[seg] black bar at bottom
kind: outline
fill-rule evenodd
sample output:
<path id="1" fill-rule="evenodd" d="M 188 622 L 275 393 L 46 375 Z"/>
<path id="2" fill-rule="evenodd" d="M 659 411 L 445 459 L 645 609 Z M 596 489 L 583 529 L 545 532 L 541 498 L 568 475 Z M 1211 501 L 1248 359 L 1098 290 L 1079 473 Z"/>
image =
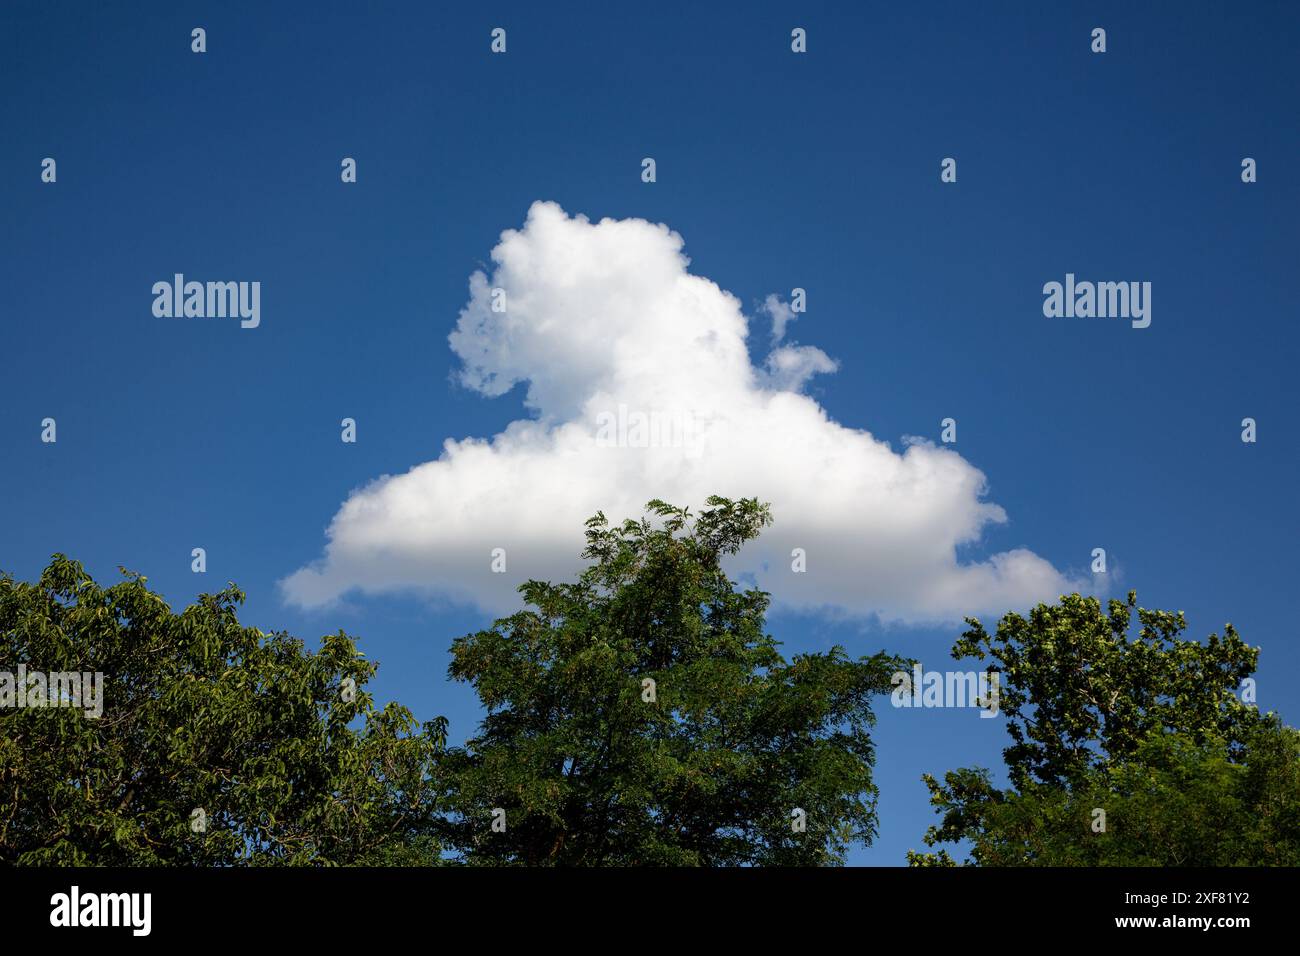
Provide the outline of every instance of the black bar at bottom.
<path id="1" fill-rule="evenodd" d="M 864 944 L 895 938 L 913 944 L 995 945 L 998 938 L 1032 931 L 1039 942 L 1128 935 L 1174 941 L 1199 936 L 1228 944 L 1255 930 L 1285 931 L 1292 926 L 1294 870 L 1228 869 L 1043 869 L 569 870 L 561 871 L 450 867 L 418 869 L 0 869 L 0 912 L 8 941 L 76 934 L 79 943 L 112 937 L 129 944 L 155 940 L 241 945 L 252 940 L 376 946 L 391 938 L 426 939 L 432 950 L 520 938 L 538 944 L 587 938 L 613 945 L 716 937 L 730 948 L 747 937 L 766 941 L 782 925 L 797 934 L 847 933 Z"/>

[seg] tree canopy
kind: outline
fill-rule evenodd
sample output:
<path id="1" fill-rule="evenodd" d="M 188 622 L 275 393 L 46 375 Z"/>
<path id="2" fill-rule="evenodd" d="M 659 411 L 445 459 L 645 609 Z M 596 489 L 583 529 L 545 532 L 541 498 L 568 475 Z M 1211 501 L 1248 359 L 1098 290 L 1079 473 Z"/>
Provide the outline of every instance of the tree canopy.
<path id="1" fill-rule="evenodd" d="M 323 637 L 316 652 L 285 632 L 266 633 L 238 622 L 242 593 L 233 584 L 177 613 L 136 574 L 102 588 L 75 562 L 57 554 L 34 584 L 0 575 L 0 865 L 822 865 L 843 863 L 850 845 L 871 843 L 878 830 L 873 704 L 913 662 L 881 652 L 853 659 L 841 648 L 786 657 L 766 627 L 769 594 L 731 580 L 726 561 L 771 523 L 770 510 L 757 500 L 712 497 L 700 513 L 653 500 L 642 517 L 612 524 L 600 513 L 586 523 L 585 567 L 571 583 L 528 581 L 520 587 L 524 608 L 452 643 L 449 676 L 474 688 L 485 712 L 477 730 L 461 746 L 449 746 L 446 719 L 421 723 L 396 702 L 378 708 L 367 688 L 378 670 L 343 631 Z M 1254 707 L 1251 680 L 1259 655 L 1230 626 L 1202 641 L 1186 640 L 1183 614 L 1139 608 L 1133 593 L 1108 603 L 1075 594 L 1001 619 L 992 635 L 974 618 L 952 648 L 953 657 L 986 661 L 1000 673 L 1000 710 L 1007 720 L 1004 787 L 986 767 L 967 767 L 924 778 L 940 819 L 924 836 L 932 852 L 908 853 L 913 866 L 955 865 L 950 845 L 981 865 L 1300 865 L 1300 733 Z M 85 700 L 82 674 L 99 676 L 93 702 Z"/>
<path id="2" fill-rule="evenodd" d="M 841 862 L 850 842 L 869 843 L 877 829 L 871 697 L 888 692 L 890 674 L 905 663 L 883 654 L 852 660 L 840 648 L 785 659 L 763 625 L 770 595 L 734 586 L 721 564 L 772 520 L 768 508 L 757 501 L 712 498 L 698 515 L 656 500 L 648 504 L 648 516 L 611 526 L 600 513 L 587 523 L 586 568 L 575 583 L 527 582 L 520 590 L 529 608 L 454 642 L 450 675 L 473 686 L 488 712 L 479 733 L 445 757 L 444 802 L 453 815 L 444 839 L 469 863 L 722 865 L 821 864 Z"/>
<path id="3" fill-rule="evenodd" d="M 177 614 L 135 574 L 108 588 L 99 587 L 77 563 L 58 555 L 33 585 L 0 576 L 0 667 L 103 674 L 102 714 L 94 718 L 73 707 L 0 708 L 0 864 L 117 865 L 345 864 L 430 858 L 416 851 L 430 839 L 433 798 L 431 775 L 446 735 L 445 720 L 417 726 L 410 712 L 396 703 L 377 710 L 365 686 L 377 670 L 342 632 L 325 637 L 314 654 L 295 638 L 241 626 L 235 615 L 244 595 L 232 585 Z"/>
<path id="4" fill-rule="evenodd" d="M 975 618 L 952 649 L 953 657 L 992 661 L 1001 672 L 1001 703 L 1012 744 L 1003 751 L 1010 787 L 999 790 L 987 768 L 966 768 L 924 778 L 942 820 L 924 836 L 927 846 L 968 841 L 971 863 L 986 865 L 1294 865 L 1300 861 L 1300 737 L 1238 696 L 1257 663 L 1258 649 L 1247 646 L 1231 625 L 1202 642 L 1180 638 L 1187 625 L 1182 614 L 1138 608 L 1132 591 L 1125 602 L 1068 595 L 1054 605 L 1039 604 L 1028 616 L 1006 614 L 991 636 Z M 952 855 L 942 847 L 937 853 L 909 853 L 912 865 L 952 865 Z"/>

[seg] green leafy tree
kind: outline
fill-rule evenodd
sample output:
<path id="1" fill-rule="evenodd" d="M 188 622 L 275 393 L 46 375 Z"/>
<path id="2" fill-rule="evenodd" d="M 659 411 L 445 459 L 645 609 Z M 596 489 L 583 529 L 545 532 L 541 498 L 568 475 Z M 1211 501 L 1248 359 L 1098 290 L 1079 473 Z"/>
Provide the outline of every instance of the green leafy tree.
<path id="1" fill-rule="evenodd" d="M 986 866 L 1173 866 L 1300 865 L 1300 733 L 1271 719 L 1251 729 L 1236 759 L 1230 758 L 1228 744 L 1218 737 L 1196 741 L 1187 734 L 1156 732 L 1129 756 L 1104 768 L 1094 768 L 1070 788 L 1033 783 L 1020 790 L 996 790 L 985 773 L 953 781 L 933 792 L 946 825 L 931 833 L 945 839 L 970 838 L 972 860 Z M 955 865 L 942 849 L 939 854 L 912 854 L 914 865 Z"/>
<path id="2" fill-rule="evenodd" d="M 1214 865 L 1295 862 L 1298 808 L 1296 732 L 1239 699 L 1235 694 L 1257 666 L 1258 650 L 1245 644 L 1231 625 L 1203 642 L 1182 639 L 1184 615 L 1138 608 L 1132 591 L 1125 602 L 1066 595 L 1057 605 L 1040 604 L 1027 616 L 1006 614 L 992 636 L 975 619 L 953 648 L 953 657 L 989 660 L 1001 674 L 1001 706 L 1013 744 L 1003 751 L 1010 788 L 997 789 L 988 770 L 970 767 L 948 772 L 942 781 L 923 777 L 942 820 L 926 832 L 926 845 L 969 841 L 971 863 L 987 865 Z M 955 865 L 950 853 L 908 853 L 912 865 Z M 1097 828 L 1098 809 L 1105 811 L 1105 830 Z"/>
<path id="3" fill-rule="evenodd" d="M 734 586 L 720 564 L 771 521 L 767 505 L 712 497 L 698 516 L 656 500 L 647 505 L 648 516 L 612 527 L 601 513 L 587 523 L 586 568 L 575 583 L 526 582 L 520 589 L 528 608 L 453 643 L 450 676 L 473 685 L 487 711 L 478 735 L 447 753 L 443 766 L 449 819 L 443 841 L 471 864 L 586 865 L 801 865 L 841 863 L 851 841 L 870 842 L 877 826 L 871 698 L 890 689 L 890 674 L 911 664 L 881 654 L 853 661 L 839 648 L 785 660 L 763 626 L 770 595 Z"/>
<path id="4" fill-rule="evenodd" d="M 324 638 L 316 654 L 285 633 L 266 634 L 239 624 L 235 612 L 244 595 L 232 585 L 175 614 L 138 574 L 102 589 L 75 563 L 58 554 L 34 585 L 0 576 L 0 670 L 103 673 L 103 712 L 98 719 L 72 707 L 0 708 L 0 863 L 59 865 L 167 865 L 429 863 L 439 858 L 432 834 L 436 792 L 431 778 L 447 732 L 445 719 L 418 726 L 409 711 L 393 703 L 378 710 L 364 687 L 377 670 L 342 632 Z"/>

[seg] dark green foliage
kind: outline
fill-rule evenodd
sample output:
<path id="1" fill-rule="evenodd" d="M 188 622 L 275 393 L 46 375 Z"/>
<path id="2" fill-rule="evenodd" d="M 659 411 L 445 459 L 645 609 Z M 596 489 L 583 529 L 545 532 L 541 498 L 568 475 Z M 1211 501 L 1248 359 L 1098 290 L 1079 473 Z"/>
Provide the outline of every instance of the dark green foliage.
<path id="1" fill-rule="evenodd" d="M 1049 865 L 1056 866 L 1300 866 L 1300 733 L 1269 720 L 1251 730 L 1237 760 L 1231 760 L 1223 740 L 1193 741 L 1184 734 L 1156 733 L 1129 757 L 1104 769 L 1092 769 L 1072 789 L 1033 783 L 1019 791 L 993 789 L 986 772 L 962 771 L 947 775 L 944 786 L 932 786 L 932 801 L 943 815 L 943 825 L 932 829 L 927 843 L 967 838 L 972 841 L 971 861 L 987 866 Z M 939 854 L 909 854 L 912 865 L 953 865 L 942 849 Z M 1104 810 L 1105 830 L 1099 830 L 1096 810 Z"/>
<path id="2" fill-rule="evenodd" d="M 189 864 L 345 864 L 409 858 L 423 846 L 427 860 L 434 803 L 430 776 L 447 730 L 441 719 L 419 728 L 408 710 L 393 703 L 378 711 L 363 687 L 376 671 L 342 632 L 324 638 L 316 654 L 285 633 L 268 634 L 239 625 L 235 611 L 244 596 L 232 585 L 177 614 L 136 575 L 105 589 L 95 584 L 78 564 L 57 555 L 35 585 L 0 577 L 0 669 L 103 672 L 105 683 L 103 716 L 96 720 L 72 708 L 0 709 L 0 863 L 84 865 Z M 206 832 L 194 832 L 195 810 L 206 815 Z M 342 693 L 349 678 L 356 694 Z"/>
<path id="3" fill-rule="evenodd" d="M 719 564 L 771 521 L 767 508 L 754 500 L 713 499 L 698 517 L 656 500 L 647 506 L 652 516 L 611 528 L 602 514 L 588 522 L 585 557 L 592 562 L 573 585 L 529 581 L 520 591 L 530 608 L 453 643 L 452 678 L 473 684 L 488 712 L 478 735 L 446 756 L 445 802 L 455 813 L 444 840 L 470 863 L 621 865 L 823 864 L 840 862 L 850 841 L 869 842 L 876 830 L 871 697 L 888 691 L 890 673 L 909 664 L 882 655 L 852 661 L 839 649 L 784 660 L 763 628 L 769 596 L 755 589 L 737 590 Z M 797 807 L 807 812 L 807 832 L 793 833 L 790 815 Z M 505 810 L 505 832 L 491 830 L 492 809 Z M 644 700 L 644 679 L 655 681 L 655 701 Z"/>
<path id="4" fill-rule="evenodd" d="M 912 663 L 883 654 L 851 660 L 840 648 L 784 659 L 764 628 L 768 594 L 735 586 L 721 565 L 772 520 L 765 504 L 712 497 L 699 516 L 655 500 L 645 518 L 612 527 L 601 514 L 587 523 L 587 569 L 571 585 L 530 581 L 520 589 L 528 608 L 453 643 L 450 675 L 474 686 L 488 714 L 466 746 L 446 749 L 446 720 L 420 725 L 396 703 L 377 710 L 365 687 L 376 671 L 344 633 L 326 636 L 313 654 L 296 638 L 241 626 L 235 614 L 244 596 L 232 585 L 177 614 L 136 575 L 102 589 L 77 564 L 57 555 L 36 584 L 0 577 L 0 671 L 97 672 L 104 674 L 103 714 L 98 720 L 73 707 L 0 708 L 0 864 L 105 865 L 442 865 L 446 854 L 474 865 L 819 865 L 841 863 L 852 842 L 870 843 L 877 829 L 871 699 Z M 994 636 L 972 619 L 952 655 L 986 660 L 1001 673 L 1000 704 L 1013 742 L 1004 752 L 1010 787 L 999 790 L 987 769 L 967 768 L 925 778 L 941 820 L 926 833 L 927 845 L 965 844 L 971 862 L 984 865 L 1300 865 L 1300 735 L 1235 696 L 1259 657 L 1230 627 L 1202 642 L 1182 640 L 1183 616 L 1137 608 L 1132 594 L 1108 605 L 1076 595 L 1001 620 Z M 952 854 L 909 853 L 912 866 L 956 866 Z M 791 828 L 795 808 L 806 813 L 806 831 Z M 204 812 L 206 832 L 192 828 L 196 809 Z M 504 811 L 504 830 L 491 827 L 496 809 Z"/>
<path id="5" fill-rule="evenodd" d="M 1127 602 L 1111 601 L 1106 613 L 1096 599 L 1071 595 L 1054 606 L 1040 605 L 1026 618 L 1007 614 L 991 637 L 975 619 L 953 649 L 953 657 L 990 658 L 1002 675 L 1001 703 L 1013 743 L 1004 752 L 1011 788 L 999 790 L 986 769 L 948 771 L 942 783 L 927 774 L 925 780 L 942 821 L 927 832 L 926 845 L 969 841 L 971 862 L 984 865 L 1290 865 L 1300 863 L 1300 748 L 1296 733 L 1234 695 L 1256 666 L 1259 651 L 1246 645 L 1231 626 L 1202 642 L 1182 640 L 1183 615 L 1138 609 L 1132 592 Z M 954 865 L 942 849 L 938 854 L 908 854 L 912 865 Z M 1105 812 L 1105 831 L 1096 826 L 1098 809 Z M 1129 634 L 1135 608 L 1139 625 L 1136 635 Z"/>

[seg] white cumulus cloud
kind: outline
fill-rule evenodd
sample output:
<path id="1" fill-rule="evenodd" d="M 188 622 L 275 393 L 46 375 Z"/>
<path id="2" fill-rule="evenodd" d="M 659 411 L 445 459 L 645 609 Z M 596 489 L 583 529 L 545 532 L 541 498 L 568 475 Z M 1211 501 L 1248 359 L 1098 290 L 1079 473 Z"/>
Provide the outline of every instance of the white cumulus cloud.
<path id="1" fill-rule="evenodd" d="M 977 543 L 987 526 L 1007 521 L 1003 508 L 985 500 L 985 475 L 950 449 L 914 440 L 897 451 L 865 430 L 840 424 L 801 389 L 811 375 L 834 372 L 837 363 L 814 346 L 776 346 L 760 368 L 751 363 L 746 344 L 748 322 L 737 299 L 705 277 L 690 274 L 680 235 L 640 219 L 591 221 L 538 201 L 521 229 L 505 231 L 492 253 L 492 275 L 476 272 L 449 344 L 461 362 L 460 383 L 490 398 L 523 383 L 532 417 L 513 422 L 492 438 L 446 441 L 440 457 L 352 492 L 330 523 L 323 557 L 280 582 L 288 602 L 305 607 L 324 606 L 350 593 L 422 592 L 500 612 L 519 606 L 515 586 L 528 577 L 565 581 L 580 567 L 583 522 L 599 509 L 615 521 L 640 516 L 651 497 L 698 508 L 710 493 L 771 501 L 776 523 L 734 559 L 732 573 L 748 575 L 787 607 L 913 623 L 936 622 L 1018 608 L 1081 587 L 1032 551 L 1018 549 L 975 560 L 959 560 L 958 547 Z M 791 552 L 806 551 L 806 573 L 791 572 Z M 505 551 L 506 573 L 491 572 L 494 548 Z"/>

